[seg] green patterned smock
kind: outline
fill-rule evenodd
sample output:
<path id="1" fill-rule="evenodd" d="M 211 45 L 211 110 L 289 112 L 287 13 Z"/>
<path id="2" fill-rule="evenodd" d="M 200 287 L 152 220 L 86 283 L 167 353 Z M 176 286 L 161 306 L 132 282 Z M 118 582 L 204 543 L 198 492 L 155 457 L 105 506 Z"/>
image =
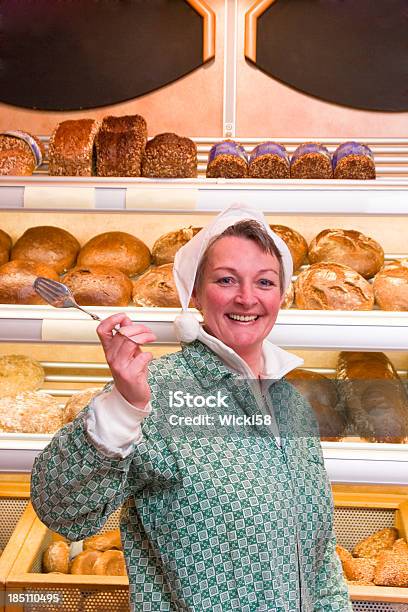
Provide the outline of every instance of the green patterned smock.
<path id="1" fill-rule="evenodd" d="M 214 419 L 214 426 L 170 426 L 168 414 L 181 412 L 169 407 L 169 390 L 188 388 L 190 392 L 204 396 L 220 391 L 228 400 L 228 413 L 243 417 L 260 414 L 251 385 L 230 370 L 214 352 L 197 340 L 180 351 L 153 361 L 149 364 L 149 380 L 152 391 L 152 411 L 142 424 L 143 438 L 124 459 L 105 456 L 88 439 L 83 422 L 89 407 L 73 422 L 63 428 L 35 461 L 32 476 L 32 501 L 39 517 L 47 526 L 74 541 L 93 535 L 102 527 L 111 513 L 122 505 L 121 532 L 129 579 L 131 607 L 135 612 L 183 611 L 242 612 L 348 612 L 352 610 L 335 547 L 331 491 L 311 410 L 302 397 L 285 379 L 276 381 L 268 388 L 280 433 L 280 447 L 264 423 L 241 427 L 219 427 L 217 418 L 226 408 L 187 408 L 186 414 L 207 413 Z"/>

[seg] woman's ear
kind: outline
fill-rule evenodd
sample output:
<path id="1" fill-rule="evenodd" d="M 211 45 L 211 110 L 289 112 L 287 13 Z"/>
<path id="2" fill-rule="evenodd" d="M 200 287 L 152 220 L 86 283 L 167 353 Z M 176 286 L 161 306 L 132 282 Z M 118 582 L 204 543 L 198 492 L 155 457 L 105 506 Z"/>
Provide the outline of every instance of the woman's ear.
<path id="1" fill-rule="evenodd" d="M 195 289 L 194 289 L 190 300 L 190 304 L 192 304 L 192 306 L 198 310 L 200 310 L 201 307 L 200 306 Z"/>

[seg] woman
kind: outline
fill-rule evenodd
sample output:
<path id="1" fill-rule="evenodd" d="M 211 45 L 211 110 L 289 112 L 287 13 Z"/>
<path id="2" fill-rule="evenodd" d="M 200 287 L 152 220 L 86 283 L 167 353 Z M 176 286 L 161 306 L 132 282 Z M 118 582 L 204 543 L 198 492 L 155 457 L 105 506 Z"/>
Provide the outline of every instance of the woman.
<path id="1" fill-rule="evenodd" d="M 176 322 L 183 350 L 155 360 L 138 346 L 156 340 L 149 328 L 133 323 L 124 313 L 111 316 L 97 328 L 115 384 L 97 397 L 74 422 L 60 431 L 35 462 L 32 479 L 32 502 L 43 523 L 74 541 L 97 533 L 113 510 L 122 505 L 121 532 L 128 569 L 132 610 L 218 612 L 348 611 L 352 609 L 335 552 L 331 492 L 310 407 L 283 376 L 302 361 L 273 345 L 268 339 L 293 270 L 288 248 L 270 229 L 260 211 L 235 204 L 221 214 L 177 253 L 174 268 L 175 280 L 184 311 L 192 295 L 205 323 L 201 327 L 193 316 L 183 312 Z M 114 332 L 116 325 L 137 344 Z"/>

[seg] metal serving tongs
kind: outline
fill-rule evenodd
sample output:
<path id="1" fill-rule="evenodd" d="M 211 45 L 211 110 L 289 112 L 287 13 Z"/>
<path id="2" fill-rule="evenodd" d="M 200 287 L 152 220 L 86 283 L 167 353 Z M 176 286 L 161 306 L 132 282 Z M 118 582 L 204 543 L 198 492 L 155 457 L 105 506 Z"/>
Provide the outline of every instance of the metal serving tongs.
<path id="1" fill-rule="evenodd" d="M 102 321 L 101 317 L 89 311 L 78 304 L 75 299 L 70 289 L 63 283 L 43 277 L 37 277 L 33 283 L 33 287 L 38 294 L 48 303 L 54 307 L 59 308 L 76 308 L 82 311 L 97 321 Z M 136 341 L 122 333 L 120 328 L 115 331 L 134 343 L 140 345 Z"/>

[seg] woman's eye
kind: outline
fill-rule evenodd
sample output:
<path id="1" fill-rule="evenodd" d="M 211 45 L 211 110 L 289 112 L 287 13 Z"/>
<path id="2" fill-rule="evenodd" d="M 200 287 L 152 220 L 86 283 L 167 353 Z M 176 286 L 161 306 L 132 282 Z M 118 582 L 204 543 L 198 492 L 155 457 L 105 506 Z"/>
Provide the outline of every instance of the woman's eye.
<path id="1" fill-rule="evenodd" d="M 223 277 L 217 280 L 218 285 L 219 284 L 224 285 L 232 284 L 233 280 L 233 278 L 231 277 Z"/>
<path id="2" fill-rule="evenodd" d="M 275 283 L 272 281 L 268 279 L 260 279 L 259 282 L 262 287 L 268 287 L 275 286 Z"/>

